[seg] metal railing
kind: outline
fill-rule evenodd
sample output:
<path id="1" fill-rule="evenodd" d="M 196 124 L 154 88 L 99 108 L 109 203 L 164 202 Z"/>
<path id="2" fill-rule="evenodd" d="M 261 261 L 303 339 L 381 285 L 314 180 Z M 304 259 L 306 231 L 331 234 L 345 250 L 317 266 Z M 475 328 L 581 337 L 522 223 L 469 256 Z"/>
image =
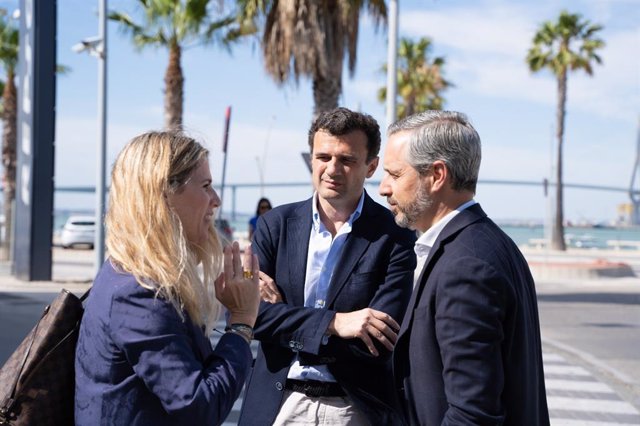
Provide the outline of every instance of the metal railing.
<path id="1" fill-rule="evenodd" d="M 305 182 L 283 182 L 261 183 L 234 183 L 225 185 L 225 192 L 228 188 L 231 192 L 231 219 L 234 220 L 237 212 L 237 205 L 238 191 L 244 189 L 280 188 L 295 187 L 307 187 L 311 189 L 311 182 L 307 181 Z M 550 187 L 555 187 L 555 182 L 543 180 L 539 181 L 515 180 L 482 179 L 478 181 L 478 185 L 498 185 L 521 186 L 540 187 L 545 189 L 545 186 Z M 575 183 L 563 183 L 564 188 L 569 189 L 590 190 L 612 192 L 629 193 L 629 188 Z M 60 186 L 55 188 L 55 192 L 66 193 L 95 193 L 95 187 L 91 186 Z M 375 180 L 368 180 L 365 185 L 369 187 L 379 185 L 381 181 Z M 637 193 L 640 197 L 640 190 L 638 190 Z M 215 188 L 220 191 L 220 186 Z"/>
<path id="2" fill-rule="evenodd" d="M 225 193 L 228 188 L 231 192 L 231 219 L 234 220 L 237 212 L 237 207 L 238 191 L 246 189 L 281 188 L 292 188 L 296 187 L 301 188 L 307 187 L 311 190 L 312 186 L 310 181 L 304 182 L 283 182 L 261 183 L 234 183 L 225 185 Z M 550 187 L 555 187 L 555 182 L 543 180 L 539 181 L 515 180 L 480 179 L 477 185 L 498 185 L 517 186 L 540 187 L 544 190 Z M 628 188 L 609 186 L 575 183 L 563 183 L 564 188 L 568 189 L 589 190 L 624 193 L 640 197 L 640 190 L 631 190 Z M 91 194 L 95 193 L 95 186 L 58 186 L 53 190 L 58 193 L 78 193 Z M 364 183 L 367 187 L 378 186 L 381 182 L 378 180 L 368 180 Z M 220 186 L 216 186 L 216 190 L 220 190 Z M 4 190 L 0 186 L 0 193 Z"/>

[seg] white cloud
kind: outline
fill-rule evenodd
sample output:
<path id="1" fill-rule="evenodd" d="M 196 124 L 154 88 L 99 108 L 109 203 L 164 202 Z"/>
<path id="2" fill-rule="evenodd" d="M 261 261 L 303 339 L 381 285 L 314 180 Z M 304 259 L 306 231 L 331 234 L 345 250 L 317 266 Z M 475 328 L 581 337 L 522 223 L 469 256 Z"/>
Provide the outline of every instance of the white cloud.
<path id="1" fill-rule="evenodd" d="M 493 144 L 488 141 L 484 141 L 482 149 L 482 160 L 479 178 L 481 180 L 498 180 L 502 179 L 534 181 L 540 181 L 545 177 L 549 177 L 550 163 L 549 154 L 547 151 L 535 146 L 528 148 L 517 147 Z M 509 158 L 509 162 L 504 160 Z"/>
<path id="2" fill-rule="evenodd" d="M 636 30 L 614 33 L 606 37 L 606 46 L 602 53 L 603 64 L 594 66 L 593 76 L 589 77 L 582 71 L 571 76 L 569 82 L 569 102 L 571 107 L 589 110 L 603 116 L 623 118 L 627 121 L 634 122 L 637 118 L 637 114 L 640 109 L 640 29 Z"/>
<path id="3" fill-rule="evenodd" d="M 56 124 L 55 171 L 57 186 L 94 185 L 96 180 L 97 161 L 98 131 L 96 119 L 81 117 L 67 117 L 58 117 Z M 117 154 L 131 138 L 142 131 L 139 127 L 114 123 L 109 123 L 107 131 L 107 157 L 106 162 L 108 175 L 112 164 Z"/>
<path id="4" fill-rule="evenodd" d="M 480 2 L 468 7 L 448 8 L 442 11 L 425 10 L 408 12 L 401 15 L 401 28 L 403 33 L 413 37 L 426 36 L 431 37 L 436 45 L 444 46 L 467 53 L 498 54 L 510 56 L 515 52 L 520 51 L 529 43 L 533 29 L 530 23 L 525 19 L 527 15 L 522 6 L 507 3 L 501 4 L 499 8 L 493 8 L 485 2 Z"/>
<path id="5" fill-rule="evenodd" d="M 540 6 L 534 3 L 516 5 L 500 1 L 477 2 L 467 7 L 452 7 L 442 11 L 422 9 L 405 13 L 401 16 L 401 27 L 403 32 L 413 37 L 428 36 L 433 39 L 435 53 L 439 55 L 445 50 L 447 76 L 457 85 L 455 89 L 493 98 L 518 99 L 556 105 L 555 77 L 546 70 L 532 77 L 525 62 L 525 57 L 535 31 L 542 21 L 552 18 L 547 7 Z M 571 74 L 569 79 L 568 108 L 586 111 L 604 117 L 615 117 L 634 123 L 639 108 L 640 74 L 640 30 L 635 27 L 631 29 L 612 28 L 602 34 L 607 44 L 602 52 L 603 66 L 594 66 L 594 74 L 591 78 L 581 71 Z"/>
<path id="6" fill-rule="evenodd" d="M 383 85 L 385 81 L 383 77 L 381 77 L 376 80 L 370 79 L 369 80 L 360 78 L 349 82 L 345 85 L 349 91 L 348 96 L 350 97 L 361 98 L 370 102 L 377 102 L 377 92 Z"/>
<path id="7" fill-rule="evenodd" d="M 151 103 L 144 105 L 140 105 L 137 110 L 141 116 L 150 119 L 157 121 L 159 117 L 164 117 L 164 107 L 162 103 Z"/>

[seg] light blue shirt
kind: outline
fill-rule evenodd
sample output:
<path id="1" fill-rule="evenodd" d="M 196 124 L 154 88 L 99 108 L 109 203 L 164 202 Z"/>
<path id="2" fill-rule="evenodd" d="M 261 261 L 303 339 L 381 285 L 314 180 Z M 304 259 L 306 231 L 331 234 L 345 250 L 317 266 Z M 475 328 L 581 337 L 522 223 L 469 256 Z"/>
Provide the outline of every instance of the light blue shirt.
<path id="1" fill-rule="evenodd" d="M 312 207 L 312 225 L 310 233 L 306 270 L 304 296 L 305 294 L 305 306 L 320 309 L 325 308 L 329 287 L 335 266 L 340 258 L 342 250 L 354 223 L 361 214 L 364 201 L 364 190 L 354 211 L 333 237 L 321 220 L 317 206 L 318 198 L 315 192 Z M 288 378 L 300 380 L 336 381 L 326 366 L 302 366 L 296 358 L 289 371 Z"/>

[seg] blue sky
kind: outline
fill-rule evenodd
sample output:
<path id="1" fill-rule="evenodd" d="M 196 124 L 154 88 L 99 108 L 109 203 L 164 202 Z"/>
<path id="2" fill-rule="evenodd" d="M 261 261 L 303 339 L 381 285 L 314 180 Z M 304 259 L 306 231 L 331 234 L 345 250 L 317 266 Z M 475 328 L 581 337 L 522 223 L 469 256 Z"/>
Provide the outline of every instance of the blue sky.
<path id="1" fill-rule="evenodd" d="M 640 8 L 637 0 L 537 0 L 515 2 L 507 0 L 413 0 L 400 0 L 400 35 L 415 38 L 427 36 L 433 39 L 432 54 L 446 57 L 445 76 L 456 85 L 446 93 L 446 108 L 467 113 L 482 137 L 483 155 L 480 180 L 540 180 L 551 175 L 556 95 L 556 81 L 548 71 L 531 76 L 524 59 L 534 33 L 542 21 L 556 18 L 562 9 L 582 13 L 584 17 L 605 27 L 600 36 L 608 43 L 601 55 L 605 64 L 596 67 L 592 78 L 581 72 L 570 74 L 565 135 L 565 182 L 628 188 L 636 152 L 640 111 Z M 211 149 L 211 171 L 217 183 L 221 179 L 223 118 L 226 105 L 233 106 L 227 172 L 227 183 L 258 183 L 262 167 L 265 182 L 309 182 L 309 175 L 299 153 L 307 150 L 306 136 L 312 109 L 311 81 L 302 78 L 299 83 L 279 87 L 265 74 L 257 40 L 246 40 L 229 53 L 216 46 L 192 48 L 184 52 L 182 65 L 185 77 L 185 127 Z M 88 55 L 74 53 L 70 47 L 82 39 L 97 34 L 97 1 L 77 0 L 58 0 L 58 62 L 70 66 L 73 71 L 57 80 L 56 186 L 94 185 L 97 132 L 97 61 Z M 115 23 L 109 23 L 108 96 L 108 168 L 123 145 L 137 133 L 162 127 L 163 78 L 167 62 L 167 51 L 150 49 L 137 52 Z M 386 60 L 386 30 L 375 32 L 371 21 L 365 15 L 361 24 L 356 73 L 351 80 L 345 70 L 341 105 L 372 114 L 386 128 L 384 106 L 376 100 L 376 90 L 386 82 L 379 69 Z M 549 209 L 541 188 L 480 184 L 476 197 L 492 218 L 542 220 Z M 567 189 L 564 214 L 572 221 L 607 221 L 615 218 L 617 205 L 628 200 L 627 194 Z M 275 205 L 304 198 L 310 194 L 310 188 L 266 189 L 265 193 Z M 92 195 L 58 195 L 55 208 L 94 208 Z M 236 206 L 239 211 L 252 212 L 261 191 L 244 189 L 237 191 Z M 110 0 L 108 8 L 137 13 L 133 1 Z M 226 192 L 224 210 L 231 209 L 231 194 Z M 16 2 L 1 1 L 0 5 L 11 8 Z M 377 186 L 368 186 L 369 194 L 377 194 Z M 380 168 L 372 179 L 381 177 Z"/>

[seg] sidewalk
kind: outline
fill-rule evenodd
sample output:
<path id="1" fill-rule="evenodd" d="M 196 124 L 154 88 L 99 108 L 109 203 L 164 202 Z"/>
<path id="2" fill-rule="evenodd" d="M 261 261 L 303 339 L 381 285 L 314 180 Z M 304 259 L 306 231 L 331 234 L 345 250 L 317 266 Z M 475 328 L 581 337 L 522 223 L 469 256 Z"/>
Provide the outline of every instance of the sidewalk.
<path id="1" fill-rule="evenodd" d="M 95 275 L 94 260 L 94 252 L 91 250 L 66 250 L 55 246 L 52 250 L 53 261 L 51 281 L 34 281 L 30 282 L 19 280 L 11 274 L 10 265 L 6 262 L 0 262 L 0 292 L 53 293 L 57 293 L 63 288 L 76 293 L 84 292 L 91 284 Z"/>
<path id="2" fill-rule="evenodd" d="M 569 249 L 564 252 L 558 252 L 545 249 L 525 247 L 520 247 L 528 262 L 536 282 L 543 281 L 572 281 L 579 280 L 588 282 L 594 279 L 621 278 L 640 278 L 640 250 L 611 250 L 589 249 Z"/>

